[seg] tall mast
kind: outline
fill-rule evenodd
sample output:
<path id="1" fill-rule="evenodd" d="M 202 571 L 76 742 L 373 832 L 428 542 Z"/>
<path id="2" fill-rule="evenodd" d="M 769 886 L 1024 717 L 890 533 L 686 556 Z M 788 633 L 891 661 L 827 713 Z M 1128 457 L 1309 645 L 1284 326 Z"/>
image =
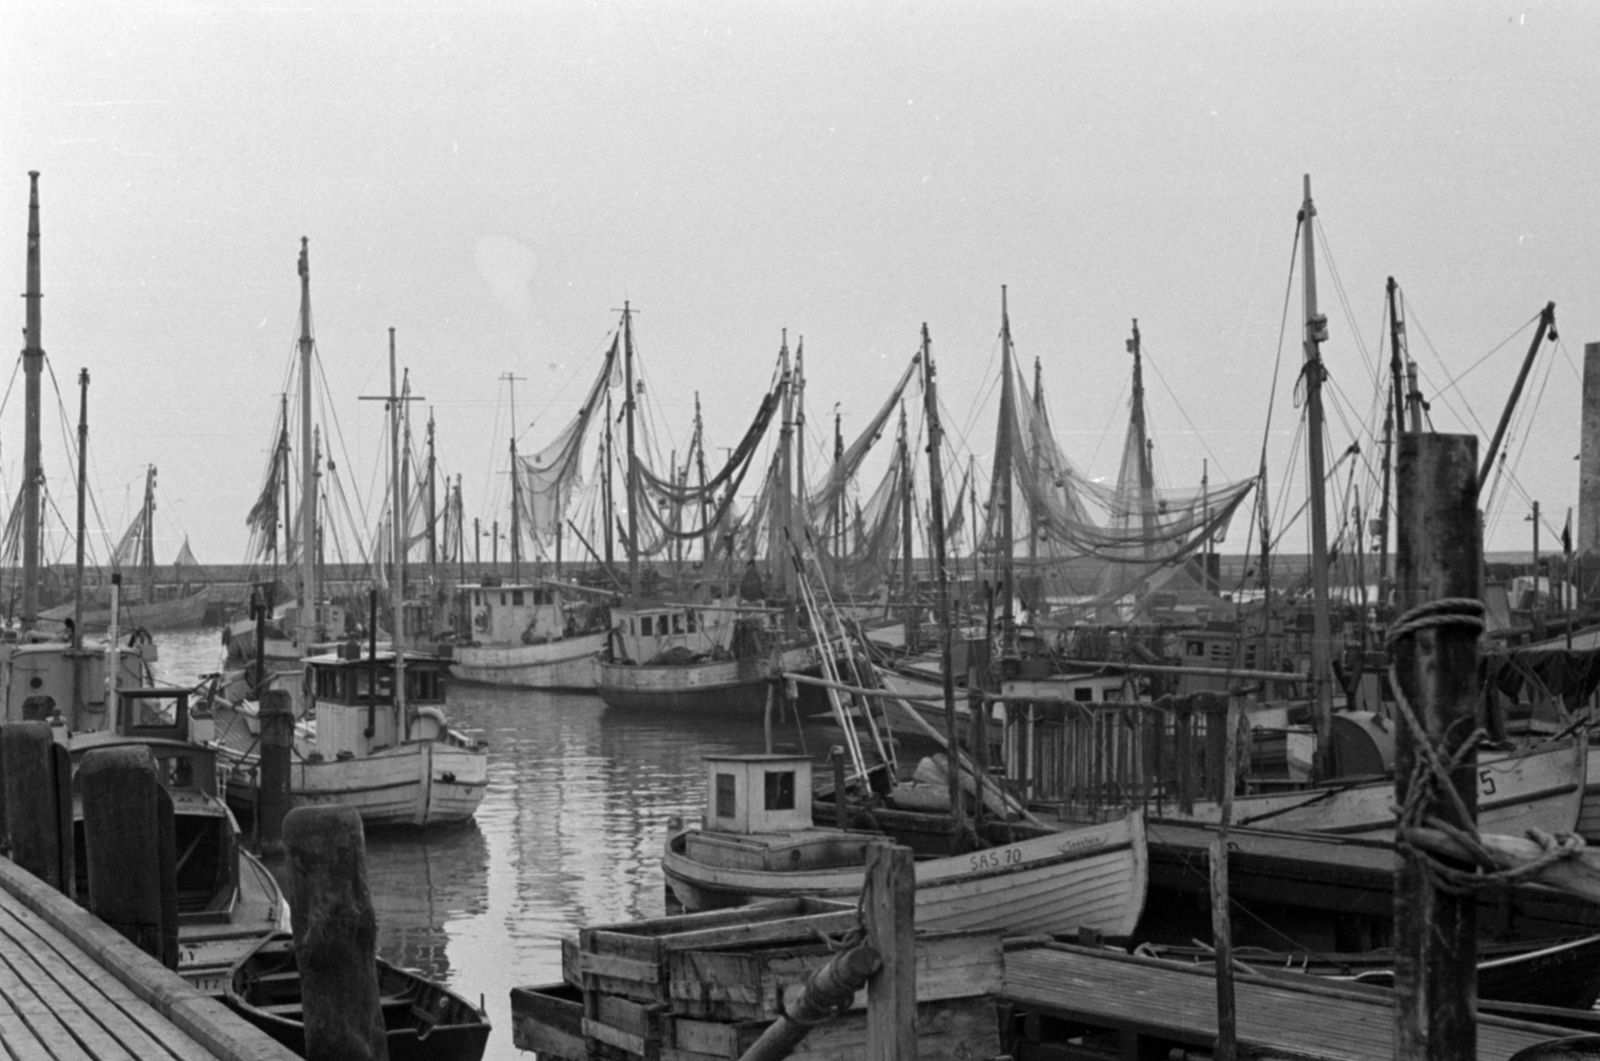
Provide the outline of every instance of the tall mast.
<path id="1" fill-rule="evenodd" d="M 924 383 L 925 416 L 928 427 L 930 494 L 932 513 L 932 541 L 936 582 L 944 712 L 949 750 L 950 801 L 953 833 L 959 833 L 962 814 L 961 788 L 962 782 L 959 766 L 957 723 L 954 690 L 951 623 L 949 612 L 944 507 L 941 458 L 942 432 L 938 411 L 935 368 L 931 356 L 931 342 L 925 321 L 922 326 L 921 348 Z"/>
<path id="2" fill-rule="evenodd" d="M 428 559 L 430 570 L 430 579 L 436 577 L 434 570 L 438 562 L 438 544 L 437 539 L 435 426 L 433 411 L 430 406 L 426 437 L 428 454 L 427 460 L 428 552 Z"/>
<path id="3" fill-rule="evenodd" d="M 391 616 L 394 659 L 394 702 L 398 719 L 404 720 L 406 707 L 404 667 L 403 589 L 405 560 L 404 547 L 406 536 L 406 504 L 401 492 L 401 396 L 397 389 L 395 327 L 389 327 L 389 341 L 391 476 L 391 486 L 393 537 L 393 572 L 391 576 Z"/>
<path id="4" fill-rule="evenodd" d="M 1144 388 L 1142 378 L 1142 344 L 1137 319 L 1132 320 L 1132 337 L 1128 342 L 1128 349 L 1134 360 L 1132 383 L 1131 425 L 1135 442 L 1139 492 L 1139 507 L 1145 559 L 1150 560 L 1154 557 L 1155 512 L 1153 474 L 1145 410 Z"/>
<path id="5" fill-rule="evenodd" d="M 280 398 L 280 431 L 277 458 L 283 493 L 283 529 L 284 545 L 281 561 L 287 566 L 294 554 L 294 521 L 291 486 L 292 478 L 289 457 L 289 428 L 287 397 L 286 391 Z"/>
<path id="6" fill-rule="evenodd" d="M 604 459 L 602 465 L 603 523 L 604 559 L 607 576 L 614 580 L 614 530 L 615 524 L 613 482 L 614 477 L 613 410 L 611 391 L 608 385 L 606 392 L 606 424 L 604 442 Z"/>
<path id="7" fill-rule="evenodd" d="M 1039 531 L 1039 519 L 1034 507 L 1030 505 L 1028 515 L 1029 532 L 1027 554 L 1029 561 L 1037 560 Z M 1042 360 L 1036 356 L 1035 361 L 1033 400 L 1033 410 L 1036 424 L 1043 412 L 1042 377 Z M 1037 570 L 1030 565 L 1030 572 Z"/>
<path id="8" fill-rule="evenodd" d="M 297 637 L 301 652 L 306 653 L 317 638 L 318 623 L 317 608 L 319 597 L 315 559 L 316 507 L 316 473 L 312 440 L 312 357 L 313 345 L 310 308 L 308 239 L 303 236 L 298 268 L 301 284 L 301 334 L 299 338 L 301 403 L 301 500 L 297 535 L 300 545 L 300 595 L 297 624 Z"/>
<path id="9" fill-rule="evenodd" d="M 1405 429 L 1405 394 L 1403 348 L 1403 325 L 1400 314 L 1397 283 L 1391 275 L 1386 286 L 1391 348 L 1390 371 L 1391 401 L 1386 403 L 1384 434 L 1384 460 L 1378 522 L 1380 532 L 1378 546 L 1379 552 L 1378 575 L 1380 608 L 1388 599 L 1389 570 L 1388 555 L 1389 530 L 1393 521 L 1391 515 L 1392 480 L 1394 463 L 1395 435 Z"/>
<path id="10" fill-rule="evenodd" d="M 901 597 L 904 608 L 904 642 L 909 652 L 917 651 L 918 633 L 916 619 L 917 610 L 914 603 L 914 582 L 912 568 L 913 535 L 912 522 L 911 472 L 907 419 L 904 401 L 902 399 L 899 420 L 898 456 L 900 466 L 902 583 Z"/>
<path id="11" fill-rule="evenodd" d="M 85 563 L 86 513 L 86 455 L 88 439 L 87 398 L 90 379 L 88 369 L 80 369 L 80 413 L 78 433 L 78 463 L 76 529 L 74 626 L 72 644 L 74 650 L 82 648 L 83 615 L 83 575 Z M 80 711 L 83 705 L 79 686 L 80 668 L 74 665 L 74 708 Z"/>
<path id="12" fill-rule="evenodd" d="M 793 473 L 795 376 L 791 373 L 785 328 L 780 356 L 784 389 L 780 440 L 779 479 L 774 499 L 777 505 L 778 520 L 775 527 L 777 550 L 771 555 L 780 596 L 787 601 L 793 598 L 793 567 L 787 560 L 793 517 Z M 786 621 L 793 621 L 793 611 L 785 611 Z"/>
<path id="13" fill-rule="evenodd" d="M 999 539 L 996 543 L 999 587 L 1002 599 L 1000 656 L 1003 661 L 1012 658 L 1015 652 L 1013 565 L 1014 532 L 1013 527 L 1013 442 L 1015 411 L 1015 400 L 1012 369 L 1012 339 L 1009 324 L 1006 286 L 1002 284 L 1002 365 L 1001 412 L 996 449 L 995 468 L 996 501 L 999 509 Z"/>
<path id="14" fill-rule="evenodd" d="M 1315 692 L 1314 721 L 1317 736 L 1316 771 L 1318 777 L 1328 777 L 1331 749 L 1332 686 L 1331 681 L 1331 629 L 1328 582 L 1324 452 L 1322 447 L 1324 426 L 1321 391 L 1324 374 L 1319 345 L 1327 339 L 1327 318 L 1318 312 L 1314 252 L 1315 208 L 1311 197 L 1310 177 L 1304 176 L 1304 197 L 1300 220 L 1303 225 L 1304 263 L 1304 341 L 1308 458 L 1308 491 L 1311 540 L 1311 580 L 1313 600 L 1313 623 L 1311 653 L 1311 678 Z"/>
<path id="15" fill-rule="evenodd" d="M 694 448 L 698 474 L 699 524 L 704 530 L 702 537 L 702 562 L 709 576 L 713 556 L 713 535 L 707 519 L 707 502 L 705 494 L 707 475 L 704 447 L 700 396 L 697 390 L 695 396 Z"/>
<path id="16" fill-rule="evenodd" d="M 26 268 L 25 313 L 25 345 L 22 352 L 25 378 L 25 428 L 23 526 L 23 592 L 22 627 L 25 632 L 35 628 L 39 610 L 40 514 L 43 477 L 40 436 L 41 378 L 44 356 L 41 327 L 41 287 L 38 171 L 30 171 L 30 195 Z"/>
<path id="17" fill-rule="evenodd" d="M 837 558 L 843 558 L 847 542 L 846 528 L 847 508 L 846 492 L 841 488 L 837 494 L 835 519 L 836 537 L 834 551 Z M 844 453 L 844 445 L 842 435 L 842 417 L 835 405 L 834 467 L 836 476 L 843 461 Z"/>
<path id="18" fill-rule="evenodd" d="M 791 513 L 791 522 L 804 526 L 810 526 L 809 515 L 806 509 L 805 442 L 805 411 L 804 407 L 805 377 L 803 365 L 803 335 L 797 343 L 795 358 L 795 391 L 794 398 L 795 420 L 795 436 L 793 452 L 794 474 L 793 509 Z"/>
<path id="19" fill-rule="evenodd" d="M 511 434 L 510 443 L 511 479 L 511 540 L 510 544 L 513 584 L 520 581 L 519 564 L 521 552 L 520 531 L 520 499 L 519 495 L 520 477 L 518 465 L 516 438 L 517 422 L 515 410 L 515 382 L 523 378 L 507 372 L 500 377 L 507 381 L 510 389 Z"/>
<path id="20" fill-rule="evenodd" d="M 628 516 L 626 548 L 628 552 L 630 596 L 636 601 L 641 595 L 637 542 L 637 507 L 639 503 L 639 493 L 637 480 L 635 426 L 635 401 L 633 371 L 633 344 L 631 328 L 631 306 L 625 301 L 623 315 L 625 364 L 624 381 L 626 389 L 624 412 L 626 424 L 626 463 L 625 486 Z"/>
<path id="21" fill-rule="evenodd" d="M 153 516 L 155 505 L 154 492 L 157 470 L 153 464 L 147 467 L 147 480 L 141 515 L 141 544 L 140 563 L 146 603 L 152 603 L 154 598 L 153 588 L 154 584 Z"/>

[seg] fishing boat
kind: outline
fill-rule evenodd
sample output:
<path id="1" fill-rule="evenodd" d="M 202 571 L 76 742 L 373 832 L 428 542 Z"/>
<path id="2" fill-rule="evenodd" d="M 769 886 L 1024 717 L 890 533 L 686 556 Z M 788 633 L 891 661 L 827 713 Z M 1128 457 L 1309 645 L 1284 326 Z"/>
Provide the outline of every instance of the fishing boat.
<path id="1" fill-rule="evenodd" d="M 619 605 L 611 609 L 613 628 L 597 661 L 597 691 L 608 706 L 623 710 L 760 714 L 767 702 L 771 681 L 777 674 L 816 666 L 821 655 L 814 644 L 784 644 L 781 611 L 762 607 L 716 602 L 703 606 L 675 604 Z"/>
<path id="2" fill-rule="evenodd" d="M 381 959 L 376 960 L 379 997 L 390 1061 L 478 1061 L 483 1055 L 491 1029 L 485 1012 L 454 991 L 416 972 L 399 968 Z M 223 994 L 228 1005 L 276 1041 L 304 1058 L 306 1049 L 302 987 L 292 935 L 280 933 L 264 941 L 234 966 Z"/>
<path id="3" fill-rule="evenodd" d="M 816 827 L 811 818 L 811 763 L 805 756 L 736 755 L 708 758 L 708 794 L 702 826 L 674 831 L 668 838 L 662 865 L 667 884 L 687 911 L 707 910 L 797 895 L 848 899 L 859 894 L 865 880 L 865 849 L 886 839 L 885 833 Z M 1120 819 L 1063 831 L 1012 829 L 1015 838 L 964 853 L 919 858 L 915 866 L 916 924 L 923 930 L 985 929 L 1013 933 L 1065 933 L 1084 927 L 1112 936 L 1131 935 L 1142 912 L 1146 886 L 1146 850 L 1142 815 L 1133 812 Z"/>
<path id="4" fill-rule="evenodd" d="M 172 801 L 177 860 L 175 869 L 178 957 L 177 972 L 202 992 L 220 997 L 231 969 L 267 937 L 288 927 L 288 905 L 277 881 L 262 862 L 244 848 L 239 824 L 221 797 L 215 751 L 205 743 L 211 719 L 190 712 L 188 689 L 148 687 L 120 692 L 113 728 L 77 736 L 70 744 L 74 770 L 92 750 L 138 746 L 148 751 Z M 81 799 L 75 801 L 77 897 L 86 907 L 91 901 Z"/>
<path id="5" fill-rule="evenodd" d="M 304 659 L 307 691 L 295 732 L 289 784 L 291 806 L 339 803 L 355 807 L 366 826 L 434 826 L 466 821 L 474 815 L 488 784 L 486 743 L 449 727 L 444 707 L 449 658 L 409 652 L 401 654 L 372 645 L 366 653 L 352 641 L 336 652 Z M 260 718 L 254 704 L 240 704 L 225 722 L 218 719 L 215 742 L 227 772 L 227 799 L 242 813 L 253 814 L 260 782 Z M 397 681 L 404 692 L 396 697 Z"/>
<path id="6" fill-rule="evenodd" d="M 460 681 L 554 691 L 593 691 L 596 684 L 596 656 L 605 643 L 610 622 L 605 604 L 597 600 L 569 600 L 570 589 L 555 583 L 521 583 L 462 586 L 458 591 L 458 629 L 470 629 L 470 636 L 452 645 L 451 676 Z"/>
<path id="7" fill-rule="evenodd" d="M 624 307 L 624 368 L 630 397 L 625 406 L 629 437 L 630 490 L 636 501 L 628 506 L 628 542 L 641 541 L 638 512 L 654 514 L 666 502 L 669 508 L 706 502 L 725 481 L 732 484 L 720 503 L 720 512 L 693 536 L 706 535 L 724 519 L 733 489 L 749 466 L 759 441 L 780 407 L 782 427 L 778 458 L 763 490 L 762 517 L 752 520 L 765 530 L 769 578 L 763 581 L 753 559 L 748 561 L 737 601 L 662 603 L 648 599 L 641 589 L 638 547 L 629 548 L 629 597 L 611 608 L 612 630 L 597 660 L 597 692 L 609 707 L 627 710 L 759 713 L 768 701 L 773 681 L 781 674 L 817 665 L 820 624 L 813 615 L 810 629 L 801 629 L 793 611 L 796 589 L 792 530 L 798 494 L 792 487 L 793 397 L 796 386 L 786 339 L 779 353 L 778 380 L 724 469 L 697 491 L 684 491 L 678 483 L 650 476 L 633 457 L 632 346 L 630 316 Z M 664 540 L 684 534 L 659 523 L 652 531 Z"/>
<path id="8" fill-rule="evenodd" d="M 1496 1001 L 1589 1010 L 1600 996 L 1600 934 L 1576 937 L 1507 942 L 1482 942 L 1477 945 L 1477 991 L 1479 998 Z M 1355 953 L 1286 952 L 1238 946 L 1232 950 L 1233 960 L 1251 973 L 1291 972 L 1384 987 L 1394 987 L 1396 953 L 1389 948 Z M 1216 952 L 1210 947 L 1143 943 L 1134 953 L 1163 959 L 1212 964 Z"/>
<path id="9" fill-rule="evenodd" d="M 1532 828 L 1551 834 L 1570 833 L 1576 828 L 1584 796 L 1588 754 L 1588 740 L 1570 738 L 1529 748 L 1503 752 L 1481 752 L 1475 768 L 1478 780 L 1477 827 L 1481 832 L 1522 835 Z M 1306 831 L 1355 836 L 1391 835 L 1395 824 L 1393 780 L 1346 779 L 1282 792 L 1239 795 L 1232 800 L 1232 822 L 1239 825 L 1253 825 L 1285 831 Z M 1220 805 L 1216 800 L 1196 802 L 1192 814 L 1178 816 L 1212 824 L 1220 820 Z"/>

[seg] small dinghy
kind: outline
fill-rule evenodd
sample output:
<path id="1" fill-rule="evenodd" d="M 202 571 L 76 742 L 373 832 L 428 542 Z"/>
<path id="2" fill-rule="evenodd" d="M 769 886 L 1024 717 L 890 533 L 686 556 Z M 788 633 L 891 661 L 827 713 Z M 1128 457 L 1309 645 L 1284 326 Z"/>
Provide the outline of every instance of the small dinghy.
<path id="1" fill-rule="evenodd" d="M 491 1029 L 485 1013 L 463 997 L 416 972 L 404 970 L 377 959 L 378 983 L 390 1061 L 481 1061 Z M 231 1007 L 278 1042 L 303 1057 L 306 1053 L 301 985 L 292 936 L 282 932 L 271 937 L 235 965 L 223 996 Z"/>

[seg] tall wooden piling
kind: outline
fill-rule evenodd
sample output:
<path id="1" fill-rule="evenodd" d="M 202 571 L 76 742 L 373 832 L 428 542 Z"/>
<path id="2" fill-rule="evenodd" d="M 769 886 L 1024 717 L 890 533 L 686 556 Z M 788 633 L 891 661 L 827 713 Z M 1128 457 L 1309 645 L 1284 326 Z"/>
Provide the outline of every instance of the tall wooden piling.
<path id="1" fill-rule="evenodd" d="M 1581 429 L 1579 460 L 1579 503 L 1575 547 L 1578 557 L 1586 559 L 1600 554 L 1600 342 L 1585 343 L 1582 385 Z"/>
<path id="2" fill-rule="evenodd" d="M 914 917 L 915 885 L 912 850 L 906 847 L 875 843 L 867 848 L 865 892 L 862 905 L 867 944 L 878 954 L 883 964 L 868 986 L 867 1061 L 914 1061 L 917 1055 Z"/>
<path id="3" fill-rule="evenodd" d="M 1418 854 L 1404 845 L 1404 828 L 1432 817 L 1471 830 L 1476 817 L 1477 785 L 1475 752 L 1449 773 L 1448 784 L 1469 819 L 1463 822 L 1447 789 L 1427 787 L 1430 749 L 1446 760 L 1460 750 L 1476 728 L 1478 635 L 1481 630 L 1479 591 L 1481 556 L 1476 445 L 1474 436 L 1412 434 L 1401 436 L 1398 463 L 1397 576 L 1401 614 L 1390 634 L 1390 658 L 1400 697 L 1419 728 L 1414 730 L 1402 708 L 1397 735 L 1395 772 L 1397 802 L 1401 807 L 1401 858 L 1395 885 L 1396 998 L 1395 1057 L 1444 1060 L 1476 1056 L 1476 896 L 1451 894 L 1435 886 L 1424 871 Z"/>
<path id="4" fill-rule="evenodd" d="M 171 969 L 177 969 L 178 959 L 175 822 L 171 797 L 160 783 L 155 762 L 147 748 L 133 746 L 98 749 L 86 754 L 79 770 L 79 787 L 82 794 L 90 911 L 144 951 Z"/>
<path id="5" fill-rule="evenodd" d="M 302 985 L 307 1061 L 388 1061 L 376 970 L 376 917 L 367 883 L 363 831 L 358 813 L 351 807 L 329 805 L 291 809 L 282 825 L 289 874 L 288 889 L 297 959 Z"/>
<path id="6" fill-rule="evenodd" d="M 12 860 L 63 894 L 76 899 L 74 864 L 70 759 L 65 748 L 55 742 L 49 721 L 30 720 L 7 723 L 0 731 L 0 754 L 5 792 L 6 831 L 10 839 Z"/>
<path id="7" fill-rule="evenodd" d="M 290 808 L 291 757 L 294 734 L 294 720 L 291 697 L 287 691 L 274 689 L 261 691 L 259 701 L 260 739 L 259 782 L 255 823 L 258 844 L 263 853 L 276 853 L 282 851 L 283 821 Z"/>

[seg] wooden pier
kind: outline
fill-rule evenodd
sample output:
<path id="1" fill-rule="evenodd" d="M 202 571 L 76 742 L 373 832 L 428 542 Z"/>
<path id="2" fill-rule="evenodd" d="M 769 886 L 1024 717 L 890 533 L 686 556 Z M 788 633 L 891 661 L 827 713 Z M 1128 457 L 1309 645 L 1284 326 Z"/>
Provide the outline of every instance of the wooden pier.
<path id="1" fill-rule="evenodd" d="M 1068 1059 L 1169 1057 L 1171 1051 L 1209 1054 L 1217 1039 L 1216 988 L 1213 969 L 1056 943 L 1028 942 L 1008 946 L 1000 1002 L 1010 1005 L 1022 1032 L 1012 1054 L 1021 1061 L 1064 1061 Z M 1285 974 L 1277 977 L 1236 975 L 1235 990 L 1238 1045 L 1258 1056 L 1337 1061 L 1390 1061 L 1394 1056 L 1395 1017 L 1393 993 L 1385 989 L 1332 984 L 1310 976 Z M 1478 1057 L 1484 1061 L 1503 1061 L 1525 1047 L 1574 1034 L 1571 1030 L 1482 1014 L 1477 1019 Z"/>
<path id="2" fill-rule="evenodd" d="M 86 911 L 4 857 L 0 861 L 0 1049 L 6 1056 L 31 1061 L 214 1061 L 294 1061 L 297 1057 L 215 1000 L 203 994 Z"/>

